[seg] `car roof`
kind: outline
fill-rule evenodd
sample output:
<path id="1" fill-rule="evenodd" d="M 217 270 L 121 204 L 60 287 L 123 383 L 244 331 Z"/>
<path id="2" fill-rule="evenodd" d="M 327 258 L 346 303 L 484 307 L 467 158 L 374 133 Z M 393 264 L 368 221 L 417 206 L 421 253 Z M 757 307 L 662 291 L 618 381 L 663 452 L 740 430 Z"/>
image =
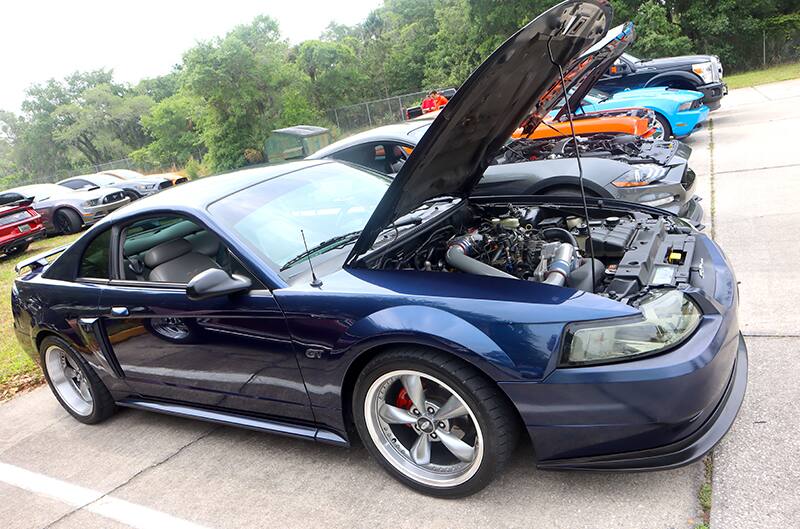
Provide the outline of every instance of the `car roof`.
<path id="1" fill-rule="evenodd" d="M 349 147 L 373 141 L 389 140 L 400 141 L 409 141 L 409 136 L 422 129 L 427 129 L 430 125 L 432 121 L 409 121 L 379 127 L 362 132 L 348 137 L 333 143 L 323 148 L 309 156 L 308 159 L 319 159 L 327 157 Z M 417 138 L 411 142 L 416 143 Z"/>
<path id="2" fill-rule="evenodd" d="M 338 163 L 330 160 L 310 161 L 302 160 L 283 164 L 267 165 L 233 171 L 192 181 L 181 185 L 167 189 L 157 194 L 134 202 L 119 210 L 120 214 L 115 213 L 106 217 L 111 222 L 121 218 L 139 214 L 151 210 L 167 209 L 182 210 L 205 210 L 207 206 L 224 197 L 265 181 L 296 171 L 323 164 Z"/>

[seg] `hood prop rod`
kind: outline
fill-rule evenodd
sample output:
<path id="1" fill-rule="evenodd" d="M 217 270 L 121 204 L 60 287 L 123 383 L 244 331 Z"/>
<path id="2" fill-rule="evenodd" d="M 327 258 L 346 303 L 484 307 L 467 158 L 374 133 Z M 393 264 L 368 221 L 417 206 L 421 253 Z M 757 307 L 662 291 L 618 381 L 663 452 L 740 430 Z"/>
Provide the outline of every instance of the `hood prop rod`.
<path id="1" fill-rule="evenodd" d="M 575 132 L 572 113 L 571 109 L 562 66 L 554 58 L 551 47 L 552 35 L 547 41 L 547 47 L 549 58 L 551 63 L 558 68 L 563 94 L 566 111 L 570 126 L 571 135 L 575 150 L 575 154 L 578 170 L 580 189 L 587 231 L 587 242 L 589 249 L 589 253 L 592 261 L 591 272 L 592 284 L 591 291 L 595 294 L 596 282 L 594 262 L 595 261 L 589 214 L 584 184 L 582 165 L 578 142 Z"/>

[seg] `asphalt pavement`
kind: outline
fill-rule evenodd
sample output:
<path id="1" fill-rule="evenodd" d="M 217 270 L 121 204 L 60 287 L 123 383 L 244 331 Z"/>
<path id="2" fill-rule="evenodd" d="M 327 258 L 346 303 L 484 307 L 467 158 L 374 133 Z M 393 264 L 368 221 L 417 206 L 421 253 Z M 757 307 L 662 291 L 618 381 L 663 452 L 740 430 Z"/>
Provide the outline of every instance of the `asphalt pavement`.
<path id="1" fill-rule="evenodd" d="M 592 474 L 536 471 L 527 446 L 521 446 L 507 471 L 485 491 L 464 500 L 438 500 L 418 495 L 398 484 L 370 461 L 362 448 L 344 449 L 126 409 L 99 426 L 79 425 L 59 407 L 48 388 L 40 388 L 0 405 L 0 526 L 7 528 L 129 527 L 240 528 L 263 527 L 389 528 L 422 527 L 500 527 L 688 529 L 702 521 L 698 493 L 704 478 L 701 462 L 677 470 L 640 474 Z M 794 310 L 800 298 L 800 205 L 800 155 L 794 142 L 800 126 L 800 80 L 732 92 L 712 115 L 713 125 L 689 139 L 708 226 L 734 264 L 741 286 L 741 323 L 750 351 L 750 381 L 743 409 L 731 432 L 714 452 L 712 529 L 800 526 L 798 442 L 800 427 L 800 364 L 796 359 L 800 341 L 800 311 Z"/>

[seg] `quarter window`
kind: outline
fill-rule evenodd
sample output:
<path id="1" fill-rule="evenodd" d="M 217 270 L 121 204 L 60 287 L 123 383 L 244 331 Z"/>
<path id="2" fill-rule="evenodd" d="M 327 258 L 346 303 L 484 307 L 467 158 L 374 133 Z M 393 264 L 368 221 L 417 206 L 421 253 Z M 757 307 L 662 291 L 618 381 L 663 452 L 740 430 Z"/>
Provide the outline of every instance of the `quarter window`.
<path id="1" fill-rule="evenodd" d="M 110 230 L 107 229 L 93 239 L 86 249 L 81 259 L 79 273 L 79 277 L 101 279 L 109 279 L 110 247 Z"/>

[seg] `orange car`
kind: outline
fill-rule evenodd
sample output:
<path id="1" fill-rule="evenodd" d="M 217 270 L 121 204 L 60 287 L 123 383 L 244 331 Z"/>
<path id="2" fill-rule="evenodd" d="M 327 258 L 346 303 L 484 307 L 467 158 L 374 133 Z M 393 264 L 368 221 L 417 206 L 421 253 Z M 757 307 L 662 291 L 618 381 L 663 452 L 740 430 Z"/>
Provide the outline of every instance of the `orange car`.
<path id="1" fill-rule="evenodd" d="M 573 122 L 576 135 L 588 135 L 601 133 L 612 134 L 629 134 L 646 138 L 653 136 L 656 132 L 654 112 L 644 109 L 630 109 L 625 111 L 602 113 L 583 114 L 573 117 Z M 525 128 L 521 127 L 512 134 L 513 138 L 545 139 L 555 137 L 571 135 L 570 121 L 563 119 L 557 121 L 544 120 L 535 130 L 528 134 L 523 133 Z"/>
<path id="2" fill-rule="evenodd" d="M 572 117 L 576 135 L 588 135 L 601 133 L 612 134 L 629 134 L 649 138 L 656 133 L 656 124 L 655 115 L 651 110 L 642 108 L 624 109 L 581 114 Z M 513 138 L 545 139 L 555 137 L 571 135 L 569 120 L 562 118 L 557 121 L 553 120 L 544 120 L 532 133 L 524 134 L 524 124 L 512 134 Z M 419 116 L 413 120 L 429 120 L 434 118 L 438 115 L 438 111 Z"/>

